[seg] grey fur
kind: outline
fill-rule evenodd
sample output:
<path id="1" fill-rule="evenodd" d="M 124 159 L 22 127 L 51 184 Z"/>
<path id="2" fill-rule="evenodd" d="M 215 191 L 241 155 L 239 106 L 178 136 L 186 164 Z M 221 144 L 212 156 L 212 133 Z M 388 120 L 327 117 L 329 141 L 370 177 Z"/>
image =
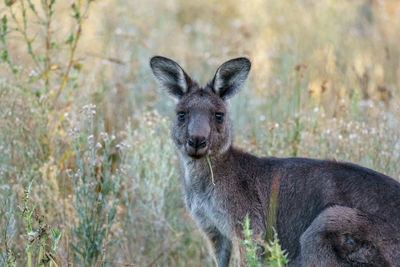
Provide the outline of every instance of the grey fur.
<path id="1" fill-rule="evenodd" d="M 153 57 L 150 63 L 151 67 L 158 82 L 162 87 L 166 89 L 171 96 L 176 97 L 180 97 L 188 91 L 188 85 L 186 79 L 186 75 L 181 67 L 175 62 L 169 59 L 162 57 Z"/>
<path id="2" fill-rule="evenodd" d="M 389 177 L 357 165 L 332 161 L 297 158 L 282 159 L 272 158 L 260 158 L 241 151 L 232 146 L 232 129 L 228 114 L 226 99 L 236 94 L 244 82 L 250 69 L 250 61 L 243 58 L 231 60 L 223 64 L 217 71 L 213 80 L 203 88 L 195 82 L 172 60 L 155 56 L 150 63 L 154 74 L 161 85 L 178 99 L 176 110 L 177 115 L 170 134 L 178 150 L 182 175 L 182 184 L 185 203 L 190 214 L 211 244 L 218 266 L 228 266 L 232 248 L 242 236 L 242 225 L 245 215 L 249 214 L 251 225 L 255 235 L 265 239 L 271 195 L 277 194 L 277 203 L 275 223 L 282 247 L 287 251 L 290 261 L 289 266 L 400 266 L 400 184 Z M 187 86 L 186 90 L 182 90 L 176 75 L 181 70 L 184 75 Z M 205 157 L 207 153 L 210 157 L 215 178 L 215 185 L 211 184 L 210 170 Z M 241 257 L 241 265 L 245 265 L 243 247 L 239 246 Z M 158 67 L 163 65 L 173 66 L 174 70 Z M 171 84 L 174 80 L 178 84 Z"/>
<path id="3" fill-rule="evenodd" d="M 225 100 L 235 95 L 240 89 L 246 80 L 251 67 L 250 61 L 246 58 L 237 58 L 228 61 L 221 65 L 216 72 L 215 76 L 212 83 L 212 88 L 215 93 Z"/>

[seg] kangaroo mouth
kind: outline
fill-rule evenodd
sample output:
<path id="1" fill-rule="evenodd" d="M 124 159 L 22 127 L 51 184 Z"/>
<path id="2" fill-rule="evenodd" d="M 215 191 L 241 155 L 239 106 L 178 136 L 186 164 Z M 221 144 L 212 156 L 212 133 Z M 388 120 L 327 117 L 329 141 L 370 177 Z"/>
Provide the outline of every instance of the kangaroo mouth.
<path id="1" fill-rule="evenodd" d="M 190 146 L 186 145 L 185 150 L 187 155 L 194 159 L 199 159 L 203 157 L 207 154 L 208 150 L 208 146 L 207 146 L 200 148 L 194 148 Z"/>

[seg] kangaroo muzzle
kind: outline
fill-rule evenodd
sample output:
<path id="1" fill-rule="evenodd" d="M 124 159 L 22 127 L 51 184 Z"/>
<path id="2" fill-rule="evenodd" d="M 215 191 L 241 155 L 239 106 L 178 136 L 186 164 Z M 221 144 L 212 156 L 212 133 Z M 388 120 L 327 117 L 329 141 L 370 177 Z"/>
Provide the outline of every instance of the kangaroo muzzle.
<path id="1" fill-rule="evenodd" d="M 186 151 L 188 155 L 195 158 L 199 158 L 205 155 L 207 152 L 209 144 L 208 140 L 210 135 L 210 130 L 209 120 L 206 115 L 198 114 L 193 114 L 190 120 L 188 127 L 188 138 L 186 144 Z"/>

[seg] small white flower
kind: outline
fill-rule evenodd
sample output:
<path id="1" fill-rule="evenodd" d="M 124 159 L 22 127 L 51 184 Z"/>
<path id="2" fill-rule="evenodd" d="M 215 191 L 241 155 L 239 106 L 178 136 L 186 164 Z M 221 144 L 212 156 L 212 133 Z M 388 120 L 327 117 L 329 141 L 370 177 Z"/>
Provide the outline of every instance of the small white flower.
<path id="1" fill-rule="evenodd" d="M 131 145 L 123 143 L 123 146 L 129 149 L 130 147 L 131 149 Z"/>
<path id="2" fill-rule="evenodd" d="M 354 139 L 358 136 L 355 134 L 350 134 L 349 137 L 350 139 Z"/>
<path id="3" fill-rule="evenodd" d="M 103 140 L 105 142 L 107 142 L 109 139 L 109 137 L 107 133 L 106 132 L 102 132 L 101 131 L 100 136 Z"/>
<path id="4" fill-rule="evenodd" d="M 39 75 L 37 71 L 35 70 L 31 70 L 30 74 L 29 72 L 29 77 L 39 76 L 37 75 Z"/>
<path id="5" fill-rule="evenodd" d="M 312 110 L 316 113 L 320 110 L 318 109 L 320 108 L 316 107 Z"/>
<path id="6" fill-rule="evenodd" d="M 94 136 L 93 135 L 89 135 L 87 138 L 87 140 L 89 144 L 93 144 L 94 138 Z"/>
<path id="7" fill-rule="evenodd" d="M 102 147 L 101 143 L 97 142 L 96 147 L 96 148 L 101 149 Z"/>

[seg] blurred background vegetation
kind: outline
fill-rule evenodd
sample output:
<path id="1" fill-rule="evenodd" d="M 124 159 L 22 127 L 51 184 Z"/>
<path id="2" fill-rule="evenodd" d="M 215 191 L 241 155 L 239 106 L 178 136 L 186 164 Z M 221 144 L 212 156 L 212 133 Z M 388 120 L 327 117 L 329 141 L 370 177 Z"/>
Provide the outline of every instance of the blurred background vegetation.
<path id="1" fill-rule="evenodd" d="M 216 68 L 224 61 L 234 57 L 247 56 L 252 60 L 253 66 L 249 80 L 242 91 L 231 103 L 232 118 L 236 133 L 236 145 L 259 155 L 286 157 L 291 156 L 327 158 L 354 162 L 379 171 L 398 179 L 400 171 L 400 49 L 399 42 L 400 22 L 400 2 L 393 0 L 318 1 L 228 0 L 223 1 L 149 0 L 76 0 L 70 1 L 48 0 L 3 0 L 0 6 L 0 265 L 117 266 L 212 266 L 213 262 L 207 251 L 206 245 L 184 208 L 180 190 L 179 170 L 174 149 L 169 137 L 169 117 L 173 112 L 174 103 L 154 82 L 148 62 L 152 55 L 162 55 L 175 59 L 193 77 L 203 84 L 213 77 Z"/>

